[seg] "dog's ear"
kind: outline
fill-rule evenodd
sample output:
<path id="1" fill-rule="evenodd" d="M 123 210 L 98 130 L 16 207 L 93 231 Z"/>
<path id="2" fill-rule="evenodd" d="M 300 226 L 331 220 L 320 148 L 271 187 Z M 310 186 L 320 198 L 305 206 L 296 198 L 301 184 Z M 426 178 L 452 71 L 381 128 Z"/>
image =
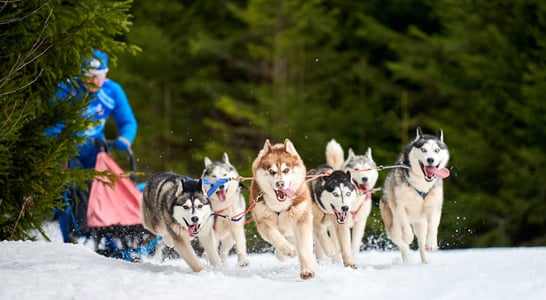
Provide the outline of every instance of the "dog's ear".
<path id="1" fill-rule="evenodd" d="M 270 142 L 269 139 L 266 139 L 266 140 L 263 147 L 258 153 L 258 154 L 257 158 L 262 157 L 269 152 L 271 152 L 271 149 L 272 147 Z"/>
<path id="2" fill-rule="evenodd" d="M 417 127 L 416 132 L 416 138 L 414 139 L 414 143 L 415 142 L 422 138 L 424 134 L 423 133 L 421 128 L 419 127 Z"/>
<path id="3" fill-rule="evenodd" d="M 262 149 L 264 154 L 271 151 L 272 146 L 269 139 L 265 139 L 267 140 L 265 141 L 263 149 Z"/>
<path id="4" fill-rule="evenodd" d="M 286 152 L 291 154 L 294 155 L 299 156 L 299 155 L 296 150 L 293 144 L 289 139 L 285 139 L 284 144 L 284 148 Z"/>
<path id="5" fill-rule="evenodd" d="M 352 148 L 349 148 L 348 151 L 348 155 L 347 160 L 349 160 L 349 159 L 354 157 L 355 155 L 354 150 L 353 152 Z"/>
<path id="6" fill-rule="evenodd" d="M 351 181 L 352 179 L 352 172 L 349 170 L 346 171 L 347 178 Z"/>
<path id="7" fill-rule="evenodd" d="M 229 157 L 227 153 L 225 151 L 223 154 L 223 158 L 222 158 L 224 163 L 229 164 L 230 164 L 229 159 Z"/>
<path id="8" fill-rule="evenodd" d="M 175 197 L 180 197 L 184 190 L 184 180 L 182 179 L 178 179 L 180 180 L 174 181 L 176 182 L 175 193 Z"/>
<path id="9" fill-rule="evenodd" d="M 207 167 L 211 165 L 212 163 L 212 161 L 207 157 L 204 158 L 204 163 L 205 167 Z"/>
<path id="10" fill-rule="evenodd" d="M 372 154 L 372 149 L 369 147 L 368 147 L 366 152 L 365 154 L 368 159 L 372 161 L 373 161 Z"/>
<path id="11" fill-rule="evenodd" d="M 440 129 L 437 134 L 438 139 L 442 142 L 443 142 L 443 131 L 444 130 Z"/>
<path id="12" fill-rule="evenodd" d="M 199 189 L 200 190 L 204 193 L 203 194 L 207 195 L 207 191 L 205 190 L 205 186 L 203 184 L 203 180 L 200 178 L 197 183 L 197 185 Z"/>

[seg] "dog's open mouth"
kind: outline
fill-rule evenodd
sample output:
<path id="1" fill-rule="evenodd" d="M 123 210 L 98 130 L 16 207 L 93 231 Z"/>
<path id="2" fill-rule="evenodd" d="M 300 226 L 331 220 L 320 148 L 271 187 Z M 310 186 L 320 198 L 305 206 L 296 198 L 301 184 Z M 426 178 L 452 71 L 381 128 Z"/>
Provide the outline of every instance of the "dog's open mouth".
<path id="1" fill-rule="evenodd" d="M 337 210 L 335 206 L 332 204 L 330 204 L 334 212 L 335 217 L 338 224 L 343 224 L 346 222 L 347 218 L 347 214 L 348 210 L 346 211 L 341 211 Z"/>
<path id="2" fill-rule="evenodd" d="M 362 194 L 366 194 L 366 199 L 370 199 L 372 194 L 372 190 L 371 190 L 369 185 L 365 183 L 359 183 L 355 180 L 353 178 L 353 184 L 355 187 L 358 193 L 362 195 Z"/>
<path id="3" fill-rule="evenodd" d="M 425 180 L 429 182 L 433 180 L 435 177 L 442 178 L 442 179 L 447 177 L 451 174 L 450 173 L 449 169 L 445 168 L 439 168 L 436 166 L 424 166 L 422 163 L 421 166 L 423 172 L 425 176 Z"/>
<path id="4" fill-rule="evenodd" d="M 223 202 L 225 201 L 227 197 L 226 192 L 226 188 L 225 190 L 224 186 L 221 186 L 216 193 L 217 197 L 218 197 L 219 201 Z"/>
<path id="5" fill-rule="evenodd" d="M 279 188 L 279 190 L 275 190 L 276 197 L 278 201 L 283 202 L 287 199 L 291 198 L 295 195 L 295 191 L 291 189 L 280 190 Z"/>
<path id="6" fill-rule="evenodd" d="M 200 231 L 201 225 L 196 223 L 195 224 L 189 225 L 188 226 L 188 232 L 190 236 L 190 237 L 194 237 L 194 236 L 198 235 L 199 231 Z"/>

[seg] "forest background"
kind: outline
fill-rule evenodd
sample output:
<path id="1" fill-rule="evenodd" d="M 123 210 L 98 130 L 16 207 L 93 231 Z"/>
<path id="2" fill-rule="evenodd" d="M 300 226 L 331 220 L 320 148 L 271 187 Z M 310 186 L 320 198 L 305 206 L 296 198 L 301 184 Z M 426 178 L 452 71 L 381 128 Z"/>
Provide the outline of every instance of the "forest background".
<path id="1" fill-rule="evenodd" d="M 276 143 L 290 138 L 309 169 L 324 163 L 325 144 L 334 137 L 343 147 L 362 154 L 370 146 L 377 165 L 392 165 L 405 144 L 412 140 L 418 126 L 433 134 L 442 129 L 451 154 L 451 176 L 445 179 L 445 205 L 439 236 L 442 248 L 546 245 L 546 183 L 545 178 L 546 114 L 546 3 L 538 0 L 474 0 L 264 1 L 258 0 L 236 1 L 117 1 L 95 0 L 91 1 L 25 1 L 18 7 L 48 20 L 49 31 L 40 31 L 43 21 L 30 26 L 31 17 L 7 23 L 8 14 L 1 15 L 1 26 L 12 30 L 27 21 L 27 35 L 0 35 L 0 56 L 6 63 L 1 67 L 0 96 L 1 109 L 0 183 L 2 195 L 0 225 L 2 238 L 26 238 L 24 231 L 42 222 L 60 189 L 77 174 L 55 169 L 52 162 L 69 156 L 69 135 L 56 144 L 41 137 L 39 132 L 70 114 L 51 109 L 47 100 L 58 81 L 65 77 L 76 76 L 83 49 L 102 48 L 112 57 L 109 77 L 123 84 L 140 125 L 134 147 L 141 182 L 156 172 L 172 171 L 199 178 L 205 156 L 217 161 L 225 151 L 242 176 L 251 177 L 251 164 L 266 138 Z M 35 45 L 13 42 L 43 32 L 55 37 L 41 55 L 19 69 L 36 75 L 40 65 L 51 72 L 22 81 L 11 72 L 15 54 Z M 373 194 L 372 215 L 368 221 L 366 245 L 373 248 L 384 235 L 377 205 L 381 192 Z M 26 107 L 15 126 L 12 117 L 24 102 Z M 108 125 L 112 139 L 116 136 L 113 124 Z M 253 229 L 250 224 L 248 235 L 254 244 Z M 379 187 L 388 171 L 381 171 Z M 17 12 L 14 7 L 5 8 L 5 12 Z"/>

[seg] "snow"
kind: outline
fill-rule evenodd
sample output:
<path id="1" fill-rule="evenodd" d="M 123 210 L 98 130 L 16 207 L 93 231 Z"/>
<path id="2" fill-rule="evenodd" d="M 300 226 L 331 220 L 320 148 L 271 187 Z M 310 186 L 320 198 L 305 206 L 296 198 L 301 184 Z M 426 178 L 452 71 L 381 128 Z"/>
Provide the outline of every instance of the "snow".
<path id="1" fill-rule="evenodd" d="M 317 263 L 316 278 L 304 281 L 299 278 L 299 268 L 297 258 L 279 262 L 272 253 L 249 254 L 250 266 L 243 268 L 237 267 L 236 256 L 230 256 L 223 266 L 194 274 L 181 259 L 168 260 L 162 263 L 152 258 L 138 264 L 100 256 L 82 244 L 69 244 L 41 241 L 0 241 L 0 299 L 163 299 L 219 299 L 223 298 L 263 300 L 276 299 L 325 299 L 329 298 L 392 299 L 546 299 L 546 247 L 512 248 L 490 248 L 455 250 L 442 250 L 429 254 L 429 264 L 421 265 L 417 251 L 411 251 L 410 263 L 402 264 L 398 250 L 382 251 L 363 251 L 355 258 L 359 268 L 355 270 L 330 262 Z"/>

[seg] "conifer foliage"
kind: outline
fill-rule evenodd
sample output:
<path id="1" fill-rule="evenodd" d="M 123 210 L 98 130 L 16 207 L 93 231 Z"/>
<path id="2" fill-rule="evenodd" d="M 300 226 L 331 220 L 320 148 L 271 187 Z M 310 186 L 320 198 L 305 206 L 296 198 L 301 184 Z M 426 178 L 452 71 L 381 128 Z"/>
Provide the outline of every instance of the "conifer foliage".
<path id="1" fill-rule="evenodd" d="M 0 3 L 0 197 L 0 239 L 29 239 L 28 230 L 38 228 L 42 222 L 53 215 L 53 209 L 58 206 L 66 185 L 72 181 L 82 182 L 91 178 L 95 173 L 91 171 L 68 170 L 62 166 L 75 152 L 75 145 L 81 141 L 75 134 L 87 126 L 89 121 L 81 118 L 79 112 L 86 104 L 86 100 L 68 99 L 59 103 L 54 97 L 55 86 L 63 80 L 72 79 L 79 75 L 82 58 L 90 54 L 93 48 L 103 49 L 111 55 L 126 50 L 134 52 L 135 48 L 115 39 L 128 31 L 130 1 L 111 1 L 101 0 L 79 1 L 75 0 L 25 1 L 7 0 Z M 57 138 L 50 138 L 43 134 L 46 129 L 60 122 L 65 122 L 65 131 Z"/>

